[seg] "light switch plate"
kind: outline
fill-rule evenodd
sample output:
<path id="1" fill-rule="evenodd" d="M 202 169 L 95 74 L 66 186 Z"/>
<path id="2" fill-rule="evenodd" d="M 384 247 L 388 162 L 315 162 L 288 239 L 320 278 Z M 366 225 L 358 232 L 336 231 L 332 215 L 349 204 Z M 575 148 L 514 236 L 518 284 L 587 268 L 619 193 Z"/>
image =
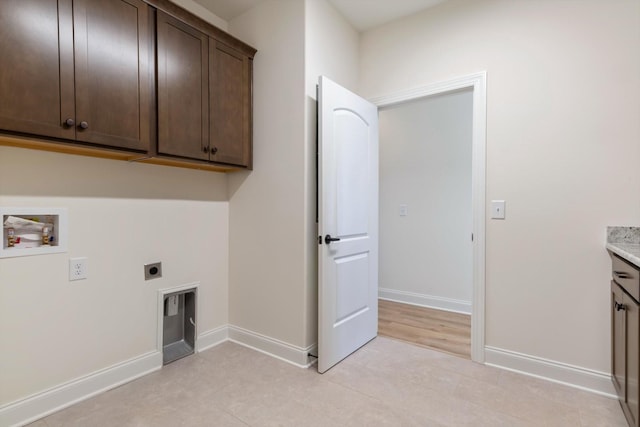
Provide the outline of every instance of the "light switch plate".
<path id="1" fill-rule="evenodd" d="M 407 216 L 408 214 L 408 205 L 404 204 L 400 204 L 402 205 L 399 205 L 399 215 L 402 216 Z"/>
<path id="2" fill-rule="evenodd" d="M 491 218 L 494 219 L 505 219 L 505 201 L 503 200 L 492 200 L 491 205 Z"/>

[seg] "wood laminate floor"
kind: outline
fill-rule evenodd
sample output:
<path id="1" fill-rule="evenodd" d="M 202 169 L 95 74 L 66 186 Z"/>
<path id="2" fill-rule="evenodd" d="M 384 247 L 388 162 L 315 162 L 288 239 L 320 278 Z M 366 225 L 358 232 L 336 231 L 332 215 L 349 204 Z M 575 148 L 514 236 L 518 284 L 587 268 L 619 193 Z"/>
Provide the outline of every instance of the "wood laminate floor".
<path id="1" fill-rule="evenodd" d="M 455 313 L 379 299 L 379 311 L 378 334 L 384 336 L 449 353 L 458 356 L 470 359 L 470 315 Z"/>

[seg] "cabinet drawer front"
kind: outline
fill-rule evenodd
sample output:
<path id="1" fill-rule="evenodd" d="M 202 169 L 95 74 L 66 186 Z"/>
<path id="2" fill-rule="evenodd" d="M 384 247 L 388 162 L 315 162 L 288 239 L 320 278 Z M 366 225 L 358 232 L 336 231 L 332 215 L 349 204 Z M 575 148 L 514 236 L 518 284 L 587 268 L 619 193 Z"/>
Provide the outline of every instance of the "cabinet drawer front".
<path id="1" fill-rule="evenodd" d="M 640 271 L 635 267 L 617 256 L 614 255 L 612 260 L 613 272 L 613 280 L 617 283 L 637 301 L 640 300 Z"/>

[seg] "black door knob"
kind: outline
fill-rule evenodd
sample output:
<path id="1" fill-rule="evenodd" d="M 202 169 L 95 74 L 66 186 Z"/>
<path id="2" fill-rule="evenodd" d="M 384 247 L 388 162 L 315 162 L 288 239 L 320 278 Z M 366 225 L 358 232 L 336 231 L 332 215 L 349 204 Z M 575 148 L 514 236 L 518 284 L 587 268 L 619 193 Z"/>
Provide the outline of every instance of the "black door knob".
<path id="1" fill-rule="evenodd" d="M 340 241 L 340 238 L 334 238 L 327 234 L 324 240 L 327 245 L 331 243 L 332 242 L 336 241 Z"/>
<path id="2" fill-rule="evenodd" d="M 87 122 L 86 121 L 82 121 L 81 123 L 80 121 L 79 127 L 82 129 L 87 129 L 89 126 Z"/>
<path id="3" fill-rule="evenodd" d="M 65 120 L 64 124 L 68 127 L 72 127 L 76 124 L 75 123 L 74 119 L 70 118 L 69 118 Z"/>
<path id="4" fill-rule="evenodd" d="M 212 147 L 210 151 L 211 153 L 211 154 L 215 155 L 216 154 L 218 150 L 217 147 Z"/>

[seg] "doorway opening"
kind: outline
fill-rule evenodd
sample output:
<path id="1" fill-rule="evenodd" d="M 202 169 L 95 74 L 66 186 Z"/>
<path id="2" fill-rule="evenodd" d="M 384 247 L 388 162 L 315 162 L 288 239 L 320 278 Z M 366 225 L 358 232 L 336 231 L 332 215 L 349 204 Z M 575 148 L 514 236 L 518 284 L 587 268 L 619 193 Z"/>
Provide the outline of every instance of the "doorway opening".
<path id="1" fill-rule="evenodd" d="M 464 352 L 464 335 L 470 336 L 470 351 L 465 355 L 477 362 L 484 363 L 485 221 L 485 191 L 486 73 L 483 72 L 370 100 L 379 107 L 381 124 L 380 277 L 379 298 L 416 305 L 440 308 L 453 313 L 447 321 L 446 314 L 380 301 L 380 334 L 386 334 L 384 322 L 390 322 L 387 316 L 391 307 L 413 329 L 408 335 L 419 336 L 419 330 L 428 331 L 442 342 L 455 342 L 456 351 Z M 460 116 L 464 122 L 455 122 L 456 114 L 436 118 L 436 122 L 443 120 L 451 121 L 447 130 L 453 138 L 425 151 L 425 147 L 413 147 L 413 152 L 400 145 L 412 122 L 422 124 L 420 117 L 408 117 L 405 124 L 401 118 L 387 138 L 391 138 L 396 145 L 390 148 L 390 159 L 385 160 L 383 123 L 387 111 L 398 112 L 406 106 L 414 108 L 413 114 L 419 114 L 422 102 L 429 103 L 440 98 L 447 101 L 436 108 L 451 109 L 452 102 L 458 99 L 458 109 L 469 109 Z M 439 332 L 432 327 L 421 328 L 406 318 L 417 311 L 423 310 L 423 317 L 435 318 L 435 325 L 450 323 Z M 406 189 L 410 195 L 411 187 L 417 192 L 427 196 L 419 200 L 402 194 Z M 454 147 L 456 134 L 466 133 L 466 138 L 459 147 Z M 421 139 L 430 129 L 419 125 L 415 130 Z M 470 331 L 464 332 L 465 315 L 470 315 Z M 429 289 L 423 292 L 419 287 L 421 280 L 429 283 Z M 387 231 L 384 227 L 385 216 L 390 224 Z M 415 227 L 407 227 L 413 218 Z M 384 194 L 388 183 L 388 199 Z M 385 161 L 390 162 L 385 173 Z M 431 159 L 424 163 L 425 155 Z"/>
<path id="2" fill-rule="evenodd" d="M 470 323 L 472 288 L 472 240 L 471 173 L 472 89 L 463 90 L 430 96 L 379 109 L 380 170 L 379 273 L 379 334 L 447 352 L 470 359 Z"/>

